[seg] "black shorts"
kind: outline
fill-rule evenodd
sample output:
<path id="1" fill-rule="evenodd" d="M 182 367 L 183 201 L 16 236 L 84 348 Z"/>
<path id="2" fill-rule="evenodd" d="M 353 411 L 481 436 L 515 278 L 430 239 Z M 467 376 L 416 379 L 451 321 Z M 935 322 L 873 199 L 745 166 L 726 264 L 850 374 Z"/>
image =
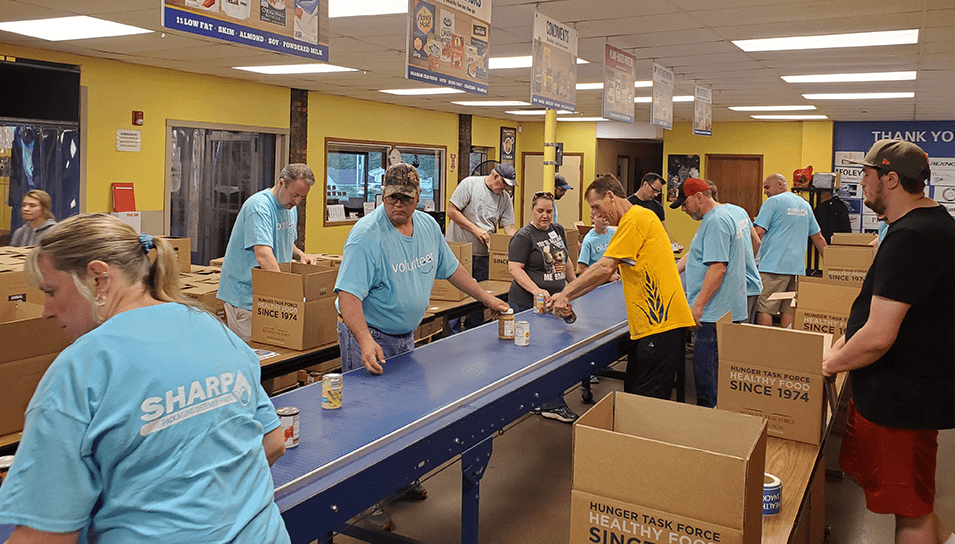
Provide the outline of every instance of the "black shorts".
<path id="1" fill-rule="evenodd" d="M 685 364 L 685 352 L 687 327 L 683 327 L 655 334 L 631 341 L 628 347 L 628 361 L 624 384 L 624 390 L 629 393 L 667 400 L 671 398 L 675 377 L 679 368 Z"/>

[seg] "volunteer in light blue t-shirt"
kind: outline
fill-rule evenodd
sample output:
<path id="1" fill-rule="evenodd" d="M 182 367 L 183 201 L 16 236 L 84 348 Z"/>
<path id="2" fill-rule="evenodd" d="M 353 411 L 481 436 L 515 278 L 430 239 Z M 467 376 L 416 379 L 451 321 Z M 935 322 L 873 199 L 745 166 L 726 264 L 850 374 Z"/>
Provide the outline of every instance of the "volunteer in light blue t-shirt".
<path id="1" fill-rule="evenodd" d="M 244 203 L 238 215 L 229 240 L 223 262 L 217 298 L 223 301 L 229 328 L 245 341 L 249 341 L 251 336 L 252 284 L 252 269 L 258 266 L 267 270 L 279 270 L 279 263 L 290 262 L 294 257 L 307 264 L 314 264 L 314 257 L 303 252 L 294 245 L 297 234 L 297 206 L 307 194 L 315 180 L 312 170 L 305 164 L 290 164 L 283 169 L 277 182 L 272 188 L 263 190 L 255 194 Z"/>
<path id="2" fill-rule="evenodd" d="M 590 266 L 600 260 L 609 245 L 612 238 L 616 231 L 616 227 L 610 227 L 606 219 L 601 216 L 591 213 L 591 219 L 593 224 L 593 228 L 585 236 L 581 244 L 581 248 L 577 261 L 576 274 L 579 275 Z M 615 279 L 620 279 L 618 274 Z"/>
<path id="3" fill-rule="evenodd" d="M 286 544 L 290 540 L 274 498 L 274 486 L 269 465 L 285 452 L 285 438 L 273 405 L 260 384 L 260 364 L 254 352 L 212 315 L 191 306 L 192 302 L 171 289 L 179 283 L 174 251 L 168 242 L 139 234 L 116 218 L 103 214 L 85 214 L 71 217 L 50 230 L 24 267 L 32 282 L 46 293 L 45 312 L 54 317 L 73 343 L 63 350 L 45 373 L 27 407 L 23 434 L 13 465 L 0 490 L 0 523 L 17 525 L 13 540 L 29 530 L 57 535 L 31 535 L 42 543 L 74 533 L 79 542 L 220 542 Z M 75 278 L 92 291 L 91 296 L 80 294 Z"/>
<path id="4" fill-rule="evenodd" d="M 737 223 L 728 208 L 713 200 L 711 190 L 706 182 L 697 178 L 689 178 L 679 187 L 679 196 L 670 208 L 681 207 L 693 219 L 701 222 L 691 242 L 688 254 L 678 263 L 678 270 L 686 270 L 687 299 L 697 326 L 694 344 L 694 375 L 696 383 L 698 405 L 715 408 L 717 400 L 718 353 L 716 333 L 716 321 L 729 312 L 734 322 L 742 322 L 747 318 L 744 243 L 750 243 L 738 236 Z"/>
<path id="5" fill-rule="evenodd" d="M 737 227 L 736 235 L 742 242 L 745 255 L 745 272 L 747 303 L 747 322 L 753 322 L 755 318 L 755 309 L 758 298 L 762 290 L 762 282 L 755 259 L 754 245 L 758 249 L 760 241 L 746 210 L 733 204 L 724 203 L 728 210 L 732 215 Z"/>
<path id="6" fill-rule="evenodd" d="M 774 293 L 796 291 L 796 276 L 805 275 L 807 239 L 811 239 L 821 255 L 827 245 L 811 208 L 805 199 L 788 191 L 786 179 L 780 174 L 772 174 L 763 181 L 764 192 L 768 198 L 763 202 L 754 224 L 761 243 L 757 261 L 763 288 L 756 305 L 757 321 L 760 325 L 771 326 L 774 314 L 779 313 L 782 328 L 788 328 L 793 323 L 793 313 L 790 300 L 772 302 L 768 297 Z"/>

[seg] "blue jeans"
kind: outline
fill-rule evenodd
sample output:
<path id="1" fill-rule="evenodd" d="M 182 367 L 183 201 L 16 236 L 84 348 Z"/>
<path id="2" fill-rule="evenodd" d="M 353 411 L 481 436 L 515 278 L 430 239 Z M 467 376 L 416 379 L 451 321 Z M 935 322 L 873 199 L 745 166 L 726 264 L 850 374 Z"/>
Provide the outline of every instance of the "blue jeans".
<path id="1" fill-rule="evenodd" d="M 696 330 L 694 343 L 693 364 L 698 406 L 715 407 L 717 403 L 718 361 L 718 351 L 716 331 L 716 324 L 703 322 Z"/>
<path id="2" fill-rule="evenodd" d="M 484 307 L 465 315 L 463 318 L 457 318 L 449 321 L 449 325 L 451 334 L 456 333 L 482 325 L 484 322 Z M 487 280 L 489 276 L 489 255 L 474 255 L 472 258 L 472 277 L 479 282 Z"/>
<path id="3" fill-rule="evenodd" d="M 364 368 L 361 356 L 361 348 L 357 340 L 345 323 L 339 320 L 337 327 L 338 338 L 340 347 L 343 373 L 358 368 Z M 414 331 L 403 335 L 389 335 L 369 326 L 368 328 L 373 338 L 382 348 L 386 359 L 412 350 L 414 346 Z"/>
<path id="4" fill-rule="evenodd" d="M 562 393 L 556 397 L 541 404 L 541 411 L 548 411 L 567 406 Z M 530 309 L 532 307 L 511 303 L 510 307 L 514 310 L 514 314 L 516 314 Z"/>

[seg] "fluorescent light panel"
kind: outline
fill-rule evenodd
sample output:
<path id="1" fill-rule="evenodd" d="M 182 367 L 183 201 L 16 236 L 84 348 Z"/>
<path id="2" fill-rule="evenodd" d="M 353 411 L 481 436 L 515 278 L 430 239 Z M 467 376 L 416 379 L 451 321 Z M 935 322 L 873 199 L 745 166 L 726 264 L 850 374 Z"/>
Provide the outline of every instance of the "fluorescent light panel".
<path id="1" fill-rule="evenodd" d="M 530 103 L 519 101 L 495 100 L 488 100 L 486 101 L 456 101 L 451 103 L 454 104 L 463 106 L 486 107 L 510 107 L 529 106 Z"/>
<path id="2" fill-rule="evenodd" d="M 747 106 L 729 107 L 729 110 L 741 112 L 758 112 L 781 111 L 807 111 L 817 109 L 813 106 L 809 105 L 790 105 L 788 106 Z"/>
<path id="3" fill-rule="evenodd" d="M 679 96 L 673 96 L 672 99 L 674 103 L 681 102 L 693 102 L 696 98 L 692 95 L 683 95 Z"/>
<path id="4" fill-rule="evenodd" d="M 329 0 L 329 18 L 382 15 L 407 13 L 409 3 L 405 0 L 363 0 L 359 1 L 349 0 Z"/>
<path id="5" fill-rule="evenodd" d="M 428 88 L 420 88 L 398 89 L 380 90 L 379 92 L 396 95 L 407 96 L 434 95 L 463 93 L 463 90 L 439 87 L 430 87 Z"/>
<path id="6" fill-rule="evenodd" d="M 511 111 L 505 111 L 505 113 L 515 115 L 540 116 L 546 115 L 547 110 L 513 110 Z M 557 110 L 557 115 L 562 115 L 575 113 L 570 111 L 564 110 Z"/>
<path id="7" fill-rule="evenodd" d="M 811 36 L 784 37 L 733 41 L 734 45 L 746 52 L 821 49 L 878 46 L 913 44 L 918 43 L 919 30 L 915 29 L 903 30 L 842 34 Z"/>
<path id="8" fill-rule="evenodd" d="M 596 83 L 580 83 L 576 84 L 576 90 L 598 90 L 604 88 L 604 82 L 598 82 Z"/>
<path id="9" fill-rule="evenodd" d="M 562 122 L 599 122 L 608 121 L 608 119 L 601 117 L 562 117 L 557 119 L 557 121 Z"/>
<path id="10" fill-rule="evenodd" d="M 653 82 L 651 81 L 653 80 L 647 80 L 645 81 L 635 81 L 634 87 L 637 88 L 647 88 L 652 87 Z"/>
<path id="11" fill-rule="evenodd" d="M 532 65 L 532 58 L 531 54 L 526 56 L 500 57 L 492 57 L 488 59 L 488 69 L 503 69 L 530 68 Z M 589 62 L 579 57 L 577 59 L 577 64 L 589 64 Z"/>
<path id="12" fill-rule="evenodd" d="M 829 83 L 858 82 L 897 81 L 906 81 L 915 80 L 917 75 L 917 71 L 899 71 L 896 72 L 853 73 L 786 76 L 781 76 L 782 79 L 788 83 Z"/>
<path id="13" fill-rule="evenodd" d="M 915 92 L 885 92 L 883 93 L 840 93 L 802 94 L 808 100 L 857 100 L 880 99 L 914 98 Z"/>
<path id="14" fill-rule="evenodd" d="M 276 65 L 234 67 L 234 69 L 270 75 L 308 74 L 346 72 L 357 71 L 356 69 L 327 64 L 328 63 L 309 63 L 308 64 Z"/>
<path id="15" fill-rule="evenodd" d="M 32 37 L 49 41 L 63 41 L 121 36 L 150 33 L 150 30 L 87 16 L 72 16 L 68 17 L 7 22 L 0 23 L 0 30 Z"/>
<path id="16" fill-rule="evenodd" d="M 763 120 L 825 120 L 829 118 L 825 115 L 751 115 L 752 119 Z"/>
<path id="17" fill-rule="evenodd" d="M 652 103 L 652 97 L 648 96 L 646 97 L 635 97 L 634 99 L 634 103 Z"/>

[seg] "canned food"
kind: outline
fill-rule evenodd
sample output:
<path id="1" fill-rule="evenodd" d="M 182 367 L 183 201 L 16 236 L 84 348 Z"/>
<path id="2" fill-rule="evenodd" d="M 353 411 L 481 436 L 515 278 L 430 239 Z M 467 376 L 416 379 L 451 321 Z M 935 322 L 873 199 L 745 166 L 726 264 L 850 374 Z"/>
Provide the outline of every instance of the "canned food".
<path id="1" fill-rule="evenodd" d="M 337 409 L 342 407 L 342 391 L 343 387 L 342 374 L 336 373 L 329 373 L 324 376 L 322 384 L 322 409 Z"/>
<path id="2" fill-rule="evenodd" d="M 306 383 L 311 384 L 316 383 L 322 380 L 321 376 L 321 372 L 317 371 L 311 371 L 308 375 Z"/>
<path id="3" fill-rule="evenodd" d="M 530 329 L 529 322 L 525 321 L 515 321 L 515 332 L 514 336 L 515 344 L 519 346 L 525 346 L 529 345 Z"/>
<path id="4" fill-rule="evenodd" d="M 544 294 L 539 293 L 535 295 L 534 304 L 535 312 L 539 314 L 545 313 L 545 305 L 546 303 Z"/>
<path id="5" fill-rule="evenodd" d="M 277 415 L 279 416 L 285 439 L 286 448 L 290 448 L 297 447 L 299 440 L 299 417 L 300 411 L 297 407 L 291 406 L 286 406 L 276 410 Z"/>

